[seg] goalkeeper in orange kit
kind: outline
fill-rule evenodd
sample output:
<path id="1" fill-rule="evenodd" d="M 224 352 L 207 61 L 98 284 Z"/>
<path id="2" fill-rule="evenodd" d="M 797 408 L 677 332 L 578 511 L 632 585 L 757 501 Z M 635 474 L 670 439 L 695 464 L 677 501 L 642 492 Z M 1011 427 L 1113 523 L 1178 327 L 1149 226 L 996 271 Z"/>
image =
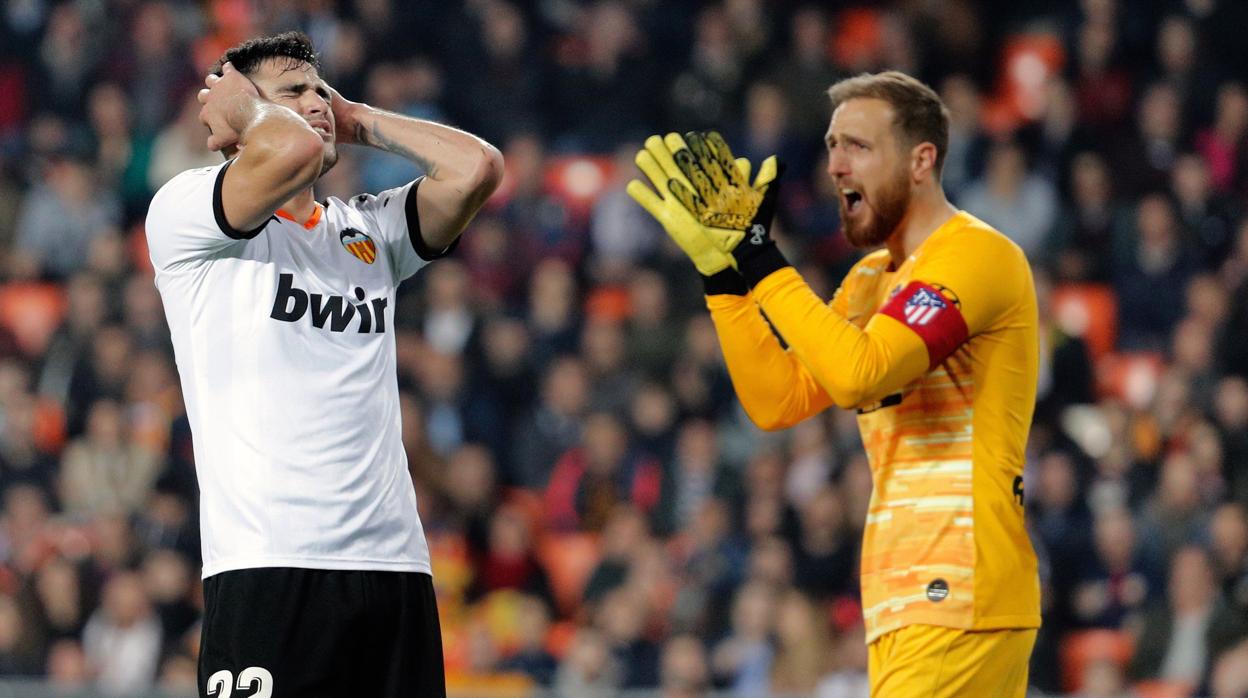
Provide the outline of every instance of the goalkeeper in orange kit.
<path id="1" fill-rule="evenodd" d="M 902 73 L 889 72 L 846 79 L 829 89 L 834 112 L 826 136 L 828 172 L 838 187 L 842 225 L 851 244 L 872 251 L 853 267 L 829 304 L 816 296 L 768 235 L 781 167 L 768 157 L 751 184 L 749 163 L 735 159 L 717 133 L 650 137 L 636 161 L 658 192 L 635 180 L 627 190 L 689 255 L 703 276 L 710 311 L 736 391 L 751 419 L 763 429 L 785 429 L 833 405 L 855 410 L 875 482 L 862 544 L 861 583 L 873 697 L 962 696 L 1010 698 L 1026 694 L 1028 661 L 1041 620 L 1037 560 L 1024 527 L 1022 474 L 1024 450 L 1035 400 L 1038 366 L 1037 306 L 1030 268 L 1021 250 L 1000 232 L 947 202 L 939 177 L 948 141 L 948 113 L 932 89 Z"/>

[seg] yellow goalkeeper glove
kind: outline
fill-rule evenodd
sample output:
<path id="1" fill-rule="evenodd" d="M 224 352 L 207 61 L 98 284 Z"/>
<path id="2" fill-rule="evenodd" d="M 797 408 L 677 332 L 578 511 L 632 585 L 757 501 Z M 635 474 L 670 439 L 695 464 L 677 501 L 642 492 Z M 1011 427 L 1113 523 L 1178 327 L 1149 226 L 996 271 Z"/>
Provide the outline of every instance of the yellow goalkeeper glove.
<path id="1" fill-rule="evenodd" d="M 635 162 L 659 194 L 639 180 L 630 180 L 626 192 L 660 223 L 668 234 L 693 262 L 700 273 L 708 277 L 736 265 L 729 252 L 717 247 L 700 218 L 711 214 L 707 204 L 695 191 L 694 187 L 675 161 L 663 138 L 656 135 L 648 138 L 635 157 Z M 731 233 L 731 231 L 716 231 L 716 234 Z"/>
<path id="2" fill-rule="evenodd" d="M 715 132 L 690 132 L 683 138 L 676 134 L 668 134 L 665 141 L 684 177 L 692 183 L 699 199 L 706 204 L 697 212 L 707 234 L 718 250 L 732 254 L 734 266 L 751 288 L 771 272 L 788 264 L 770 236 L 770 229 L 775 210 L 778 191 L 776 183 L 785 169 L 774 155 L 763 160 L 752 186 L 748 182 L 749 168 L 742 166 L 742 160 L 735 158 L 721 136 Z"/>

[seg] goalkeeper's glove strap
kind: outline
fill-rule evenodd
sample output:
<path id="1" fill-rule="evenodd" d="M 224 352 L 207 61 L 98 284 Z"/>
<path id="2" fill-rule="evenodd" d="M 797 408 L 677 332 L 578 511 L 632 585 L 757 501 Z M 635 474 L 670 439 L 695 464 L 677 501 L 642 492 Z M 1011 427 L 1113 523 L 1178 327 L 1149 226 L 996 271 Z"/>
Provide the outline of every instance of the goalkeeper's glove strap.
<path id="1" fill-rule="evenodd" d="M 741 254 L 742 250 L 748 243 L 743 242 L 734 252 L 738 265 L 739 274 L 751 289 L 768 276 L 778 270 L 791 265 L 772 241 L 750 250 L 745 254 Z"/>
<path id="2" fill-rule="evenodd" d="M 744 278 L 735 270 L 731 268 L 726 268 L 711 275 L 702 275 L 705 295 L 731 295 L 744 296 L 748 294 L 749 290 Z"/>

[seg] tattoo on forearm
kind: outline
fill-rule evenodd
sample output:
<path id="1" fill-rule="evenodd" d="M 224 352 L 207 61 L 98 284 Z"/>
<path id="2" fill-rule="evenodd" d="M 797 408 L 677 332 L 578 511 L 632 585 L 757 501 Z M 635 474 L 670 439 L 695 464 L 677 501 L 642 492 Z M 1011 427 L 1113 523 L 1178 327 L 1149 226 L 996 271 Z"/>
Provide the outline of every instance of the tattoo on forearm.
<path id="1" fill-rule="evenodd" d="M 415 163 L 432 179 L 436 179 L 438 172 L 436 164 L 402 144 L 386 136 L 381 132 L 378 121 L 374 119 L 370 128 L 364 128 L 362 124 L 357 124 L 357 141 L 380 148 L 410 160 Z"/>

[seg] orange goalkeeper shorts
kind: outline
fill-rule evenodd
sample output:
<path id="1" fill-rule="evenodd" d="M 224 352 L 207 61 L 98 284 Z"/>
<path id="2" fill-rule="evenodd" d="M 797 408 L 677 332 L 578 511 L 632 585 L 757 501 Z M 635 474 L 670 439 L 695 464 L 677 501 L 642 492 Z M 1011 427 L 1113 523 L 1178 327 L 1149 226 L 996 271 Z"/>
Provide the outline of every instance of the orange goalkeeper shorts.
<path id="1" fill-rule="evenodd" d="M 926 625 L 910 625 L 881 636 L 868 647 L 868 669 L 872 698 L 1023 698 L 1026 692 L 1029 660 L 1037 633 L 1036 629 L 1013 629 L 986 631 L 970 631 Z"/>

